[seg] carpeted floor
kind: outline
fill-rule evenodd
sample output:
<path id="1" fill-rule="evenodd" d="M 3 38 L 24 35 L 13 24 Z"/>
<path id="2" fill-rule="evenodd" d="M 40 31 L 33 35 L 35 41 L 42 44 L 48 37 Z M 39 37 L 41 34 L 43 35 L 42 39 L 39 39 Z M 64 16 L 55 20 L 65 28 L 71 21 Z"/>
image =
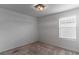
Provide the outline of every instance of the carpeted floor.
<path id="1" fill-rule="evenodd" d="M 61 48 L 53 46 L 40 42 L 37 42 L 30 44 L 20 47 L 6 51 L 5 51 L 1 53 L 0 54 L 1 55 L 79 55 L 79 53 L 72 51 Z"/>

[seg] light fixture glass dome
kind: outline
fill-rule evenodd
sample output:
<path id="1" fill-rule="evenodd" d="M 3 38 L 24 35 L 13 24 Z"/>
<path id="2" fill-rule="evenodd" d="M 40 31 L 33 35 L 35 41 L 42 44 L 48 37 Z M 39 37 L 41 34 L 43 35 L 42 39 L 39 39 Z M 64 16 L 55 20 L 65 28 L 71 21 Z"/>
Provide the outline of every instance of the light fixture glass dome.
<path id="1" fill-rule="evenodd" d="M 38 4 L 34 5 L 34 6 L 37 12 L 38 11 L 44 11 L 45 7 L 45 5 L 43 4 Z"/>

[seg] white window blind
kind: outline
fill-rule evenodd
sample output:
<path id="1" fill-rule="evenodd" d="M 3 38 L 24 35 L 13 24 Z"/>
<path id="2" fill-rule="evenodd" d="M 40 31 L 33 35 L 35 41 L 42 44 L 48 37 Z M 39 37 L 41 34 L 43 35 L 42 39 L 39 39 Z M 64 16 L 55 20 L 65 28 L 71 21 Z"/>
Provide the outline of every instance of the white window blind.
<path id="1" fill-rule="evenodd" d="M 72 15 L 74 16 L 71 16 L 59 18 L 59 38 L 65 38 L 76 39 L 76 15 Z"/>

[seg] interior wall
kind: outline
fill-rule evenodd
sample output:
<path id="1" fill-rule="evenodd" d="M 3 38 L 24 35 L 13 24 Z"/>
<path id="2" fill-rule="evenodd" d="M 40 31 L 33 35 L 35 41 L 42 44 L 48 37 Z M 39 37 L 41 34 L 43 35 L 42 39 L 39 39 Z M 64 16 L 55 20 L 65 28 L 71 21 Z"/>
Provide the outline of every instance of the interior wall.
<path id="1" fill-rule="evenodd" d="M 39 31 L 40 35 L 40 41 L 45 43 L 53 45 L 64 48 L 71 50 L 73 50 L 79 52 L 79 45 L 78 47 L 79 43 L 79 8 L 77 8 L 75 9 L 63 12 L 57 13 L 58 14 L 53 14 L 39 18 L 39 22 L 40 32 Z M 77 19 L 77 24 L 76 31 L 77 37 L 76 35 L 77 39 L 75 40 L 63 38 L 59 38 L 59 18 L 63 17 L 72 16 L 72 15 L 76 15 Z"/>
<path id="2" fill-rule="evenodd" d="M 9 10 L 3 9 L 0 8 L 0 52 L 10 49 L 14 48 L 27 44 L 37 41 L 38 36 L 37 29 L 37 19 L 33 17 L 25 15 L 20 14 Z"/>

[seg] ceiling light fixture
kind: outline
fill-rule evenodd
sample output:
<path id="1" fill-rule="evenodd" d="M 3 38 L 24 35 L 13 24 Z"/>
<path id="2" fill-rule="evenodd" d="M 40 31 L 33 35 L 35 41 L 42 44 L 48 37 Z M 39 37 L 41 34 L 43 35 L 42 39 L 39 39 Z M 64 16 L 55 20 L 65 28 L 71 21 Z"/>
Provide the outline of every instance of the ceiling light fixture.
<path id="1" fill-rule="evenodd" d="M 34 5 L 34 6 L 37 12 L 38 11 L 44 11 L 45 7 L 45 5 L 43 4 L 38 4 Z"/>

